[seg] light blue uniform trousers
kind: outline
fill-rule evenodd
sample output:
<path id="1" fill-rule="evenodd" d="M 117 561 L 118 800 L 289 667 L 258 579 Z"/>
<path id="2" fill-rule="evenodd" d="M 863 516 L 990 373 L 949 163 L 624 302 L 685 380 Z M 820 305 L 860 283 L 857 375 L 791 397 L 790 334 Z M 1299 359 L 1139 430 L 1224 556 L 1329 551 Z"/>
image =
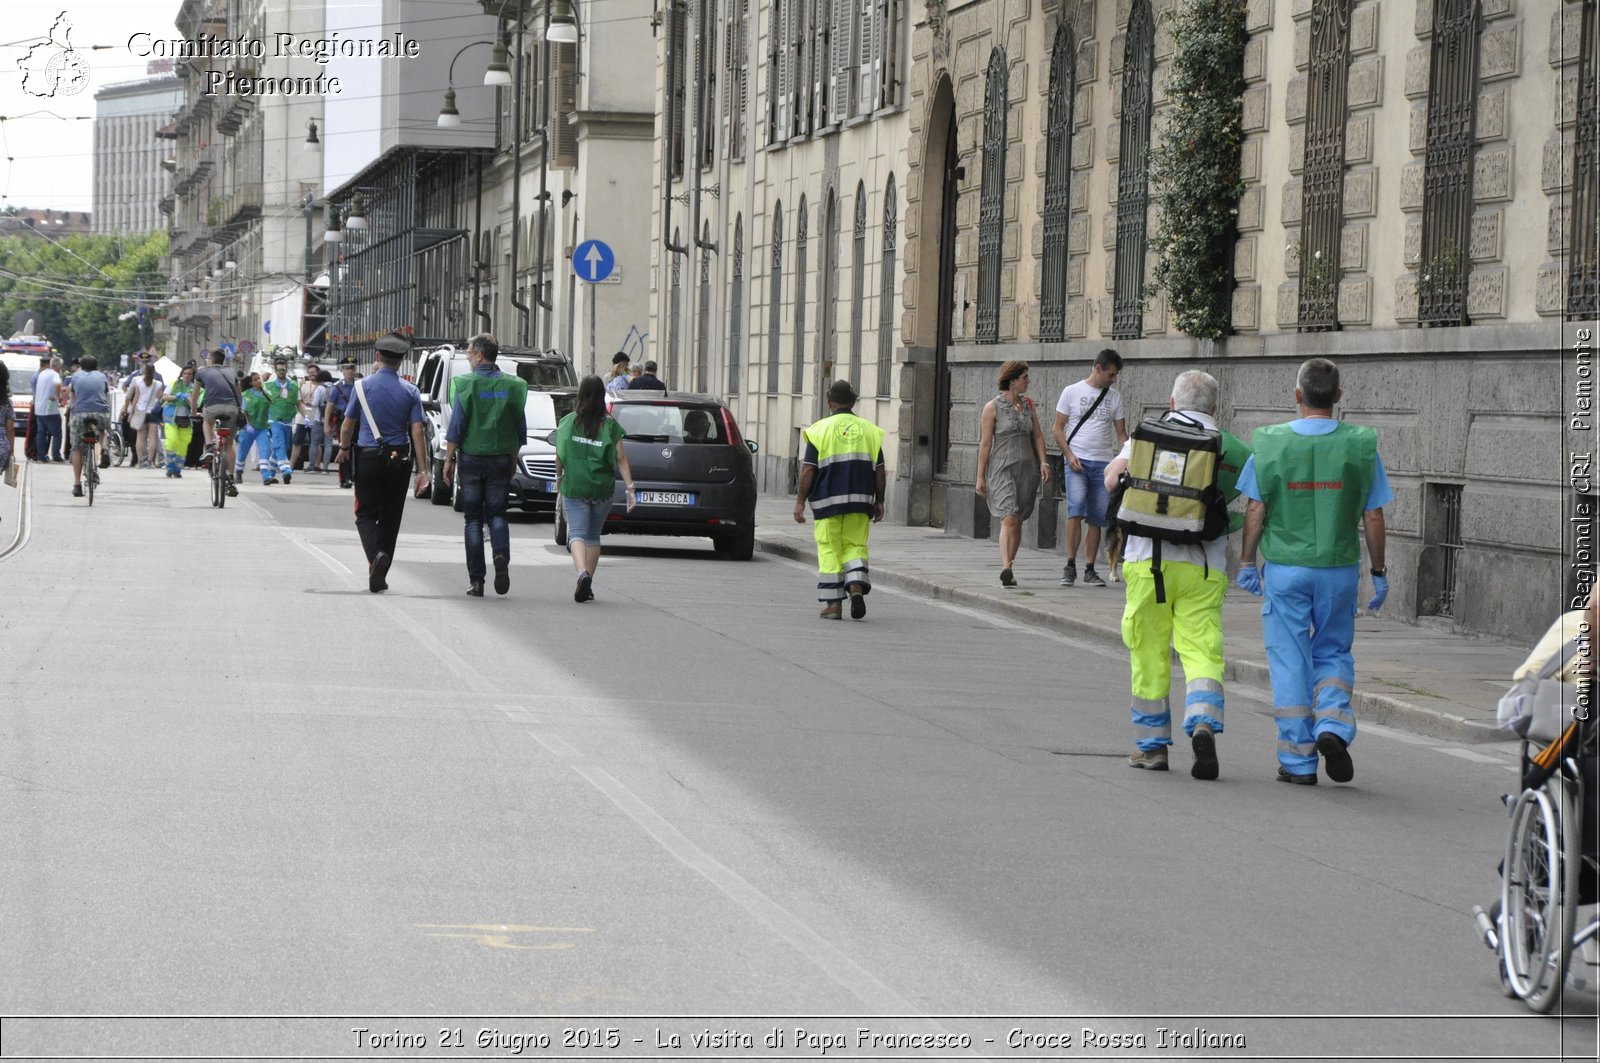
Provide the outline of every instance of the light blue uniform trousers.
<path id="1" fill-rule="evenodd" d="M 1359 564 L 1323 569 L 1265 563 L 1262 569 L 1264 600 L 1262 611 L 1264 641 L 1270 668 L 1272 692 L 1279 739 L 1277 756 L 1282 767 L 1293 774 L 1315 774 L 1319 765 L 1314 740 L 1329 731 L 1351 745 L 1357 730 L 1351 698 L 1354 675 L 1352 647 L 1360 578 Z"/>

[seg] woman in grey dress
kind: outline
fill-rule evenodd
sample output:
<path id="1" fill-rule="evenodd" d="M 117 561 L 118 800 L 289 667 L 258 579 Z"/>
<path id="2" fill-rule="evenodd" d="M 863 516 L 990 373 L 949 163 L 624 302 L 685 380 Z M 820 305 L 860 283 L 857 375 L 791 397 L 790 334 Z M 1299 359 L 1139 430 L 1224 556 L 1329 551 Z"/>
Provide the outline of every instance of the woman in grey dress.
<path id="1" fill-rule="evenodd" d="M 1001 520 L 999 543 L 1002 567 L 1000 575 L 1002 586 L 1015 586 L 1012 565 L 1020 544 L 1022 522 L 1032 515 L 1041 484 L 1049 479 L 1045 437 L 1032 401 L 1025 396 L 1029 380 L 1028 363 L 1014 360 L 1003 363 L 999 376 L 1000 393 L 984 406 L 981 417 L 981 433 L 976 479 L 976 492 L 985 498 L 991 515 Z"/>

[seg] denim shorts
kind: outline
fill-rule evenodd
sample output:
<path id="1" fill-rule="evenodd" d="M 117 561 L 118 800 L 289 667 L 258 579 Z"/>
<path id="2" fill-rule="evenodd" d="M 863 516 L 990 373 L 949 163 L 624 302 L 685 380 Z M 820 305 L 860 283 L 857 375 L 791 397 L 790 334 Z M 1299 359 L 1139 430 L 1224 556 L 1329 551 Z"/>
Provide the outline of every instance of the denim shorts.
<path id="1" fill-rule="evenodd" d="M 561 502 L 567 525 L 568 542 L 582 542 L 588 546 L 599 547 L 601 540 L 601 530 L 613 504 L 610 497 L 600 499 L 570 498 L 563 496 Z"/>
<path id="2" fill-rule="evenodd" d="M 1067 493 L 1067 514 L 1069 518 L 1082 517 L 1092 526 L 1104 528 L 1109 497 L 1104 481 L 1104 475 L 1109 462 L 1100 462 L 1081 460 L 1082 472 L 1075 472 L 1064 462 Z"/>

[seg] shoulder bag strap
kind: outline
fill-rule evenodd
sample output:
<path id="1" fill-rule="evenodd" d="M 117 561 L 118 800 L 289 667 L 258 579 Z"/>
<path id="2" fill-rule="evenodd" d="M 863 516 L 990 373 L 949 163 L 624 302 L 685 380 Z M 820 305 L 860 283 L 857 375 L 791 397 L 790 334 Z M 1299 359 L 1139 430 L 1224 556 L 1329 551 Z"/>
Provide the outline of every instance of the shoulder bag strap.
<path id="1" fill-rule="evenodd" d="M 354 386 L 354 393 L 361 407 L 365 421 L 369 426 L 377 446 L 383 446 L 383 438 L 381 430 L 373 416 L 362 387 L 363 380 L 357 380 Z"/>
<path id="2" fill-rule="evenodd" d="M 1066 443 L 1069 448 L 1073 439 L 1092 416 L 1108 394 L 1110 389 L 1109 384 L 1106 388 L 1102 389 L 1094 402 L 1085 413 L 1066 439 Z"/>

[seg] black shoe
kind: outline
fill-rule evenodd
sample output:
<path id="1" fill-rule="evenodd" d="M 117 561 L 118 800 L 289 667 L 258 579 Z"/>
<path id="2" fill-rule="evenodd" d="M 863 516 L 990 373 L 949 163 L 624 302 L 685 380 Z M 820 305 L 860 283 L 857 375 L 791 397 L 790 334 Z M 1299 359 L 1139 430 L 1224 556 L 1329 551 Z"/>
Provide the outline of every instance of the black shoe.
<path id="1" fill-rule="evenodd" d="M 1214 734 L 1210 726 L 1197 725 L 1191 739 L 1194 760 L 1191 769 L 1191 777 L 1208 781 L 1217 779 L 1219 774 L 1219 766 L 1216 754 Z"/>
<path id="2" fill-rule="evenodd" d="M 229 497 L 237 497 L 239 492 L 234 484 L 230 482 L 226 487 L 226 495 Z"/>
<path id="3" fill-rule="evenodd" d="M 860 620 L 864 618 L 866 614 L 866 605 L 864 595 L 859 593 L 850 595 L 850 617 L 855 620 Z"/>
<path id="4" fill-rule="evenodd" d="M 1353 761 L 1343 740 L 1331 732 L 1325 732 L 1317 738 L 1316 747 L 1324 762 L 1324 769 L 1331 781 L 1345 783 L 1352 780 L 1354 772 Z"/>
<path id="5" fill-rule="evenodd" d="M 494 571 L 494 589 L 497 595 L 504 595 L 508 593 L 510 587 L 509 564 L 509 555 L 497 554 L 493 557 Z"/>
<path id="6" fill-rule="evenodd" d="M 484 596 L 484 582 L 481 580 L 472 580 L 466 595 L 480 598 Z"/>
<path id="7" fill-rule="evenodd" d="M 340 489 L 353 489 L 353 483 L 347 482 L 339 485 Z"/>
<path id="8" fill-rule="evenodd" d="M 286 486 L 292 483 L 292 473 L 285 473 L 283 476 L 283 482 Z"/>
<path id="9" fill-rule="evenodd" d="M 277 485 L 280 482 L 276 476 L 273 476 L 263 481 L 263 486 Z"/>
<path id="10" fill-rule="evenodd" d="M 74 484 L 72 493 L 73 497 L 84 497 L 84 491 L 81 483 L 77 484 Z"/>
<path id="11" fill-rule="evenodd" d="M 1278 781 L 1299 785 L 1313 786 L 1317 784 L 1317 777 L 1316 773 L 1304 774 L 1291 773 L 1285 768 L 1280 765 L 1277 774 Z"/>
<path id="12" fill-rule="evenodd" d="M 1106 584 L 1096 571 L 1093 565 L 1088 565 L 1085 569 L 1083 579 L 1084 585 L 1104 588 Z"/>
<path id="13" fill-rule="evenodd" d="M 1063 587 L 1072 587 L 1076 582 L 1077 576 L 1075 560 L 1069 562 L 1064 566 L 1062 578 L 1058 584 Z"/>
<path id="14" fill-rule="evenodd" d="M 594 596 L 592 589 L 592 575 L 586 572 L 578 577 L 577 583 L 574 594 L 574 601 L 580 603 L 592 600 Z"/>
<path id="15" fill-rule="evenodd" d="M 376 593 L 387 590 L 386 575 L 392 562 L 392 558 L 388 553 L 380 551 L 375 555 L 369 575 L 369 592 Z"/>
<path id="16" fill-rule="evenodd" d="M 99 461 L 99 468 L 104 469 L 109 469 L 111 466 L 109 455 L 103 455 Z"/>
<path id="17" fill-rule="evenodd" d="M 1001 570 L 1000 575 L 1000 581 L 1003 586 L 1008 587 L 1015 586 L 1016 582 L 1011 567 L 1006 567 Z"/>

